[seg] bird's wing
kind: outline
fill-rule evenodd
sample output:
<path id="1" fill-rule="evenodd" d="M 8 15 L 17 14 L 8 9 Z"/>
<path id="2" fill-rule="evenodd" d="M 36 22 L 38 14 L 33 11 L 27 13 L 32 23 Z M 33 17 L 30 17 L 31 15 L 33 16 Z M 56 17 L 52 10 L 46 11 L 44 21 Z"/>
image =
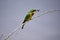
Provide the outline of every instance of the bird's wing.
<path id="1" fill-rule="evenodd" d="M 27 20 L 28 22 L 29 17 L 30 19 L 30 14 L 28 13 L 25 17 L 25 18 L 23 22 L 24 24 Z"/>

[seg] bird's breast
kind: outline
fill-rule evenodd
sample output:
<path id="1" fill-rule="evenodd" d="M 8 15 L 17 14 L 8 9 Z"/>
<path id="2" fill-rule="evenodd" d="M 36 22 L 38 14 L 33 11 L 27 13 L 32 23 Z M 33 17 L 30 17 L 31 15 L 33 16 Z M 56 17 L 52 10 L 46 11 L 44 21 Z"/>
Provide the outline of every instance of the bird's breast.
<path id="1" fill-rule="evenodd" d="M 30 16 L 30 20 L 34 14 L 35 13 L 31 13 Z"/>

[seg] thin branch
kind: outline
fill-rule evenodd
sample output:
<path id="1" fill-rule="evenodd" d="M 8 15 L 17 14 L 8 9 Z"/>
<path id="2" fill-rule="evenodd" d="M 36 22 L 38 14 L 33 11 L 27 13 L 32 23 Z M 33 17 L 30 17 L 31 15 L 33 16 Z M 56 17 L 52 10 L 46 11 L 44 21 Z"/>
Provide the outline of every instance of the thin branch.
<path id="1" fill-rule="evenodd" d="M 13 32 L 9 33 L 7 37 L 6 36 L 5 40 L 8 40 L 9 37 L 13 35 L 16 31 L 20 29 L 21 26 L 20 26 L 16 28 Z"/>
<path id="2" fill-rule="evenodd" d="M 47 14 L 55 12 L 60 12 L 60 10 L 51 10 L 47 11 L 44 13 L 38 16 L 33 18 L 32 20 L 39 17 L 44 15 Z"/>

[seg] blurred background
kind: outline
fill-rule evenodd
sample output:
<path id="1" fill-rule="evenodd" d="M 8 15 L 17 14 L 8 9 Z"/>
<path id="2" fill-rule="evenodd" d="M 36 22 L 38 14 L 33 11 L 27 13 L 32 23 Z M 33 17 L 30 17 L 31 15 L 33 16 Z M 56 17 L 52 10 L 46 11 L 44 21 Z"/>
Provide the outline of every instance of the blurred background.
<path id="1" fill-rule="evenodd" d="M 60 40 L 60 12 L 54 12 L 46 14 L 40 17 L 36 17 L 39 16 L 41 13 L 42 15 L 45 11 L 52 10 L 60 10 L 60 0 L 0 0 L 0 40 L 4 40 L 4 39 L 7 35 L 13 31 L 15 30 L 13 29 L 15 29 L 22 24 L 23 20 L 24 20 L 25 16 L 30 9 L 40 9 L 40 12 L 38 12 L 33 16 L 38 18 L 35 18 L 37 19 L 32 20 L 26 24 L 23 30 L 21 30 L 21 29 L 15 32 L 9 39 L 12 40 Z"/>

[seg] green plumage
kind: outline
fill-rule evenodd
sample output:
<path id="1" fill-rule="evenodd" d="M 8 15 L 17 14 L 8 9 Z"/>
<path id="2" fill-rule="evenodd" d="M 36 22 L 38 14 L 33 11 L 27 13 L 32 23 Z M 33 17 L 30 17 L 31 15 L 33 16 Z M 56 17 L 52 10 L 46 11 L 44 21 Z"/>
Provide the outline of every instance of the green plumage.
<path id="1" fill-rule="evenodd" d="M 30 15 L 29 13 L 28 13 L 25 18 L 23 22 L 24 23 L 29 19 Z"/>

